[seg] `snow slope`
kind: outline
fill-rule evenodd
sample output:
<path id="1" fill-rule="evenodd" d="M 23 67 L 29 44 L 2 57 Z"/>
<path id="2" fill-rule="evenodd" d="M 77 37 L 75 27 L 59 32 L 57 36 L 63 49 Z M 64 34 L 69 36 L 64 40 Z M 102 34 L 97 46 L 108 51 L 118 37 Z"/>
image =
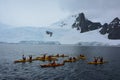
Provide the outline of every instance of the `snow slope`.
<path id="1" fill-rule="evenodd" d="M 83 33 L 79 33 L 81 32 L 76 30 L 77 29 L 72 29 L 72 25 L 74 22 L 77 16 L 78 15 L 72 15 L 65 19 L 59 21 L 47 27 L 42 27 L 38 28 L 32 27 L 27 27 L 13 28 L 9 28 L 3 29 L 0 27 L 1 28 L 0 31 L 0 41 L 12 42 L 27 41 L 33 40 L 34 41 L 58 41 L 62 44 L 72 44 L 87 45 L 91 45 L 89 46 L 96 45 L 119 45 L 120 47 L 120 40 L 109 40 L 107 37 L 107 35 L 102 35 L 99 33 L 99 29 L 97 30 L 87 32 Z M 47 30 L 53 32 L 53 36 L 51 37 L 44 32 L 47 31 Z M 0 25 L 3 26 L 5 25 Z"/>
<path id="2" fill-rule="evenodd" d="M 111 40 L 107 38 L 107 35 L 102 35 L 99 33 L 100 29 L 98 29 L 96 30 L 83 33 L 79 33 L 81 32 L 76 30 L 77 29 L 72 29 L 72 25 L 74 22 L 77 16 L 78 15 L 72 15 L 74 16 L 69 16 L 69 17 L 56 23 L 51 25 L 50 27 L 59 28 L 60 31 L 61 29 L 60 33 L 59 31 L 55 33 L 55 34 L 53 38 L 56 36 L 60 36 L 57 38 L 55 38 L 55 39 L 63 44 L 73 44 L 88 45 L 110 45 L 108 46 L 112 45 L 110 46 L 115 45 L 120 45 L 120 40 Z M 61 27 L 62 23 L 63 23 L 67 24 Z M 58 35 L 59 34 L 61 35 Z"/>

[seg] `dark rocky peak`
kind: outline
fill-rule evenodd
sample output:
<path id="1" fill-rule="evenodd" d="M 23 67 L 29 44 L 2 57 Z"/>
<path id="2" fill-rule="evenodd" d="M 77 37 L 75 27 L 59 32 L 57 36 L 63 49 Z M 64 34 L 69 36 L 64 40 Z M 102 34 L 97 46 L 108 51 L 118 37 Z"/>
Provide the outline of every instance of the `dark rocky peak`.
<path id="1" fill-rule="evenodd" d="M 80 13 L 79 15 L 78 13 L 78 16 L 72 26 L 72 28 L 77 28 L 78 31 L 79 29 L 81 33 L 86 32 L 88 31 L 97 29 L 101 27 L 101 24 L 99 23 L 95 23 L 89 20 L 85 17 L 84 13 Z"/>
<path id="2" fill-rule="evenodd" d="M 120 28 L 120 20 L 117 16 L 109 25 L 113 27 L 114 25 L 114 27 L 119 25 Z"/>
<path id="3" fill-rule="evenodd" d="M 84 13 L 80 13 L 79 15 L 78 13 L 78 16 L 72 26 L 72 28 L 77 28 L 78 31 L 79 29 L 81 33 L 84 32 L 88 31 L 88 28 L 87 21 L 86 21 Z"/>
<path id="4" fill-rule="evenodd" d="M 108 23 L 105 23 L 102 27 L 102 28 L 99 32 L 104 35 L 105 34 L 108 32 Z"/>
<path id="5" fill-rule="evenodd" d="M 109 25 L 107 24 L 109 23 L 104 23 L 102 26 L 102 28 L 107 29 Z"/>
<path id="6" fill-rule="evenodd" d="M 117 16 L 112 22 L 119 22 L 120 20 Z"/>
<path id="7" fill-rule="evenodd" d="M 85 21 L 85 17 L 84 13 L 80 13 L 76 19 L 76 21 L 81 21 L 79 22 L 84 21 Z"/>
<path id="8" fill-rule="evenodd" d="M 114 19 L 113 20 L 109 25 L 108 29 L 108 33 L 114 32 L 113 31 L 113 29 L 116 28 L 120 28 L 120 19 L 117 17 Z"/>
<path id="9" fill-rule="evenodd" d="M 102 26 L 105 27 L 109 26 L 108 25 L 108 23 L 106 23 Z"/>
<path id="10" fill-rule="evenodd" d="M 101 30 L 100 31 L 101 34 L 105 34 L 108 33 L 108 39 L 120 39 L 120 20 L 117 16 L 115 19 L 113 19 L 112 23 L 111 21 L 109 25 L 107 24 L 105 24 L 103 25 Z"/>

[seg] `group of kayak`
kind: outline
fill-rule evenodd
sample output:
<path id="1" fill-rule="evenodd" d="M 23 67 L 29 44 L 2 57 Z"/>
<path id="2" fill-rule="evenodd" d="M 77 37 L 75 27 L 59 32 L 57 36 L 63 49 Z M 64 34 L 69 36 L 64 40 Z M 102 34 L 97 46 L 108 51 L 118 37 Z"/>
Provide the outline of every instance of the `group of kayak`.
<path id="1" fill-rule="evenodd" d="M 18 60 L 15 60 L 14 63 L 19 63 L 23 62 L 21 63 L 26 62 L 31 62 L 35 59 L 32 59 L 32 54 L 31 56 L 30 54 L 28 59 L 23 55 L 22 54 L 22 59 Z"/>
<path id="2" fill-rule="evenodd" d="M 18 60 L 15 60 L 14 63 L 22 63 L 36 61 L 36 60 L 43 61 L 57 61 L 59 57 L 67 57 L 69 56 L 62 54 L 63 55 L 56 54 L 58 55 L 48 55 L 48 57 L 45 53 L 43 56 L 39 57 L 32 58 L 32 55 L 29 55 L 29 58 L 27 58 L 23 55 L 22 54 L 22 59 Z"/>
<path id="3" fill-rule="evenodd" d="M 80 60 L 80 59 L 85 60 L 85 56 L 83 55 L 84 56 L 74 57 L 70 57 L 66 60 L 65 60 L 61 63 L 56 63 L 54 60 L 53 62 L 48 64 L 43 64 L 39 66 L 46 68 L 44 67 L 55 67 L 62 66 L 67 62 L 74 62 Z M 66 57 L 65 55 L 64 57 Z"/>
<path id="4" fill-rule="evenodd" d="M 81 60 L 85 60 L 87 58 L 85 56 L 80 54 L 80 56 L 76 57 L 71 57 L 66 60 L 63 61 L 66 62 L 73 62 L 77 61 L 81 59 Z"/>
<path id="5" fill-rule="evenodd" d="M 54 60 L 53 62 L 48 64 L 44 64 L 40 65 L 42 68 L 49 67 L 55 67 L 62 66 L 66 63 L 65 62 L 61 63 L 56 63 Z"/>
<path id="6" fill-rule="evenodd" d="M 88 62 L 88 64 L 103 64 L 108 62 L 106 61 L 105 60 L 104 62 L 103 57 L 94 57 L 94 61 L 92 62 Z"/>
<path id="7" fill-rule="evenodd" d="M 43 61 L 52 61 L 48 64 L 43 64 L 39 66 L 44 67 L 55 67 L 62 66 L 67 62 L 73 62 L 77 61 L 81 59 L 82 60 L 86 60 L 86 57 L 82 54 L 78 55 L 80 56 L 74 57 L 70 57 L 66 55 L 62 54 L 63 55 L 56 54 L 58 55 L 50 55 L 48 56 L 45 54 L 41 57 L 32 58 L 32 54 L 31 56 L 30 54 L 28 60 L 23 54 L 22 59 L 14 61 L 14 63 L 21 63 L 30 62 L 38 60 Z M 94 61 L 90 62 L 87 63 L 90 64 L 102 64 L 107 62 L 105 61 L 103 61 L 103 57 L 94 57 Z M 56 63 L 56 61 L 57 61 L 59 57 L 69 57 L 69 58 L 65 60 L 64 59 L 62 63 Z"/>

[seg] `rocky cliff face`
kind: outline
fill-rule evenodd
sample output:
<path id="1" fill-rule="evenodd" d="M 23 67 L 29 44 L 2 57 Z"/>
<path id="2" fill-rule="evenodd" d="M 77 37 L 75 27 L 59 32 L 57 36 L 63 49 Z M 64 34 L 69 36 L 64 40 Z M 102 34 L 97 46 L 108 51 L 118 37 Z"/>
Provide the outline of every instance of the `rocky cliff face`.
<path id="1" fill-rule="evenodd" d="M 118 17 L 116 18 L 109 24 L 108 29 L 108 35 L 109 33 L 108 38 L 111 39 L 120 39 L 120 19 Z"/>
<path id="2" fill-rule="evenodd" d="M 120 39 L 120 20 L 117 16 L 112 22 L 108 23 L 110 24 L 106 23 L 103 25 L 102 25 L 98 22 L 93 22 L 89 20 L 85 17 L 84 13 L 80 13 L 76 19 L 72 26 L 72 28 L 75 28 L 81 32 L 79 33 L 87 32 L 88 31 L 95 30 L 101 28 L 101 30 L 99 32 L 103 35 L 108 34 L 108 39 Z"/>
<path id="3" fill-rule="evenodd" d="M 102 27 L 102 28 L 99 32 L 104 35 L 105 34 L 108 32 L 108 23 L 105 23 Z"/>
<path id="4" fill-rule="evenodd" d="M 100 31 L 100 33 L 104 35 L 104 34 L 108 34 L 108 39 L 120 39 L 120 20 L 117 16 L 113 21 L 109 23 L 110 24 L 105 23 Z"/>
<path id="5" fill-rule="evenodd" d="M 78 31 L 79 29 L 81 33 L 93 30 L 97 29 L 101 27 L 101 24 L 98 22 L 93 22 L 85 18 L 85 17 L 84 13 L 80 13 L 76 19 L 72 26 L 72 28 L 77 28 Z"/>

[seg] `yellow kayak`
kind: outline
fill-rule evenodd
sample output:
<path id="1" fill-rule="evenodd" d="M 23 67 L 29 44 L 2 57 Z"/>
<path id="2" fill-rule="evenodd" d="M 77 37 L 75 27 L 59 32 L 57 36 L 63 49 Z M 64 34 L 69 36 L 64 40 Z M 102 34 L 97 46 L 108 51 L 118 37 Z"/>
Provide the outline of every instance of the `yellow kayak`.
<path id="1" fill-rule="evenodd" d="M 98 63 L 94 62 L 88 62 L 88 64 L 103 64 L 108 62 L 106 61 L 102 61 L 104 62 L 96 62 Z"/>
<path id="2" fill-rule="evenodd" d="M 34 59 L 30 60 L 31 59 L 27 59 L 25 60 L 21 59 L 19 60 L 15 60 L 14 63 L 21 63 L 30 62 L 34 61 Z"/>
<path id="3" fill-rule="evenodd" d="M 61 64 L 57 63 L 55 64 L 47 64 L 39 65 L 43 68 L 48 67 L 54 67 L 63 66 L 65 64 L 63 63 Z"/>
<path id="4" fill-rule="evenodd" d="M 86 60 L 86 57 L 84 56 L 79 56 L 78 59 Z"/>
<path id="5" fill-rule="evenodd" d="M 40 57 L 36 57 L 38 58 L 34 58 L 37 60 L 44 61 L 55 61 L 53 60 L 57 61 L 59 59 L 55 58 L 51 58 L 45 57 L 47 58 Z"/>

